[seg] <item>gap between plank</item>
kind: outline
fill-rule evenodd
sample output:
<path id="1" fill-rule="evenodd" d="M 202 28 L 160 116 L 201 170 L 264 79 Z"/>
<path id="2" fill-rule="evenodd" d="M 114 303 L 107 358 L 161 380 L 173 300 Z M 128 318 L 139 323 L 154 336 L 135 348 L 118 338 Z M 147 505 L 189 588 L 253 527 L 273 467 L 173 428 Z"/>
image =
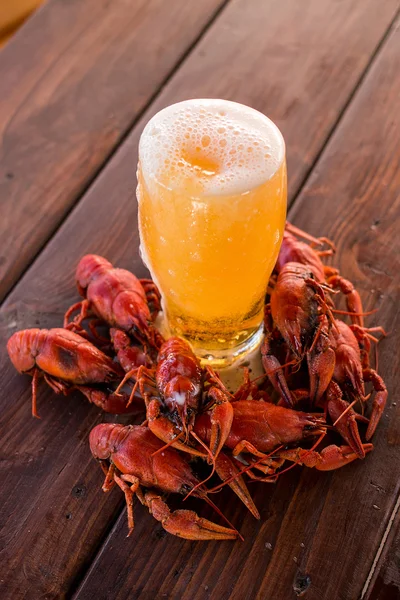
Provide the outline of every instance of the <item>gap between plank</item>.
<path id="1" fill-rule="evenodd" d="M 112 159 L 129 136 L 136 125 L 160 94 L 165 87 L 214 23 L 230 2 L 232 0 L 224 0 L 218 8 L 213 13 L 208 21 L 178 59 L 172 68 L 163 79 L 140 111 L 136 115 L 128 125 L 115 145 L 105 157 L 79 192 L 76 198 L 66 210 L 61 220 L 50 233 L 38 250 L 32 257 L 21 272 L 19 277 L 7 292 L 0 304 L 0 308 L 5 303 L 20 281 L 57 233 L 62 225 L 66 221 L 88 191 L 95 182 L 105 167 Z"/>
<path id="2" fill-rule="evenodd" d="M 307 184 L 315 167 L 319 161 L 321 157 L 348 109 L 354 98 L 370 72 L 387 40 L 395 28 L 396 23 L 400 15 L 400 7 L 396 12 L 384 34 L 371 55 L 369 60 L 364 70 L 361 74 L 352 91 L 349 95 L 326 137 L 321 147 L 299 185 L 298 189 L 295 193 L 291 202 L 288 208 L 292 209 L 301 193 Z"/>
<path id="3" fill-rule="evenodd" d="M 67 597 L 73 600 L 78 597 L 79 591 L 101 552 L 108 539 L 109 540 L 118 526 L 119 520 L 126 507 L 126 504 L 123 497 L 121 499 L 120 508 L 117 509 L 115 519 L 109 521 L 109 525 L 105 530 L 103 534 L 99 539 L 97 544 L 92 549 L 92 554 L 93 558 L 88 557 L 87 564 L 82 565 L 72 580 L 67 593 Z M 102 491 L 100 487 L 99 492 Z"/>
<path id="4" fill-rule="evenodd" d="M 393 525 L 395 519 L 400 507 L 400 495 L 399 495 L 391 515 L 387 526 L 384 533 L 375 557 L 363 588 L 361 593 L 360 600 L 363 600 L 367 592 L 376 569 L 379 560 L 381 556 L 386 542 Z"/>

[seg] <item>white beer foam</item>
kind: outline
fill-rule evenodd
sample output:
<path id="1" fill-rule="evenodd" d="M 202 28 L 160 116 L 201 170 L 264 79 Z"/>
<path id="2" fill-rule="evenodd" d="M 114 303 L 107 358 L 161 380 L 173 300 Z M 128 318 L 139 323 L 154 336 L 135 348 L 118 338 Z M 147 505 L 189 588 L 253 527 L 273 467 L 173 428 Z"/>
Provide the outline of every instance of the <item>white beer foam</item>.
<path id="1" fill-rule="evenodd" d="M 174 104 L 160 111 L 147 124 L 142 134 L 139 145 L 139 155 L 143 176 L 147 186 L 155 181 L 171 189 L 184 189 L 189 182 L 198 184 L 203 195 L 239 195 L 256 188 L 271 178 L 276 172 L 284 159 L 285 147 L 283 137 L 274 123 L 263 114 L 245 105 L 220 99 L 194 99 Z M 218 164 L 218 169 L 206 171 L 191 164 L 191 158 L 199 156 Z"/>

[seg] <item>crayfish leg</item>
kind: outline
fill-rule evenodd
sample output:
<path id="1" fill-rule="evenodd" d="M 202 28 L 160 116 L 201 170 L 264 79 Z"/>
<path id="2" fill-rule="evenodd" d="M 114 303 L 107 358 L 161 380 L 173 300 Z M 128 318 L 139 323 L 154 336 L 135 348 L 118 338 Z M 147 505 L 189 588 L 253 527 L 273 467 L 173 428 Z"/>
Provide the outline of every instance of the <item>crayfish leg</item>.
<path id="1" fill-rule="evenodd" d="M 228 396 L 234 400 L 234 395 L 230 393 L 218 374 L 213 368 L 208 365 L 205 368 L 205 377 L 204 384 L 207 384 L 209 388 L 214 387 L 220 390 Z"/>
<path id="2" fill-rule="evenodd" d="M 279 476 L 273 468 L 269 467 L 265 467 L 265 476 L 263 477 L 260 476 L 255 474 L 251 468 L 247 473 L 250 478 L 254 481 L 258 481 L 268 483 L 274 483 L 278 480 Z M 261 471 L 262 469 L 261 470 L 257 464 L 257 467 L 253 467 Z"/>
<path id="3" fill-rule="evenodd" d="M 111 463 L 108 469 L 107 469 L 106 465 L 102 462 L 101 461 L 101 466 L 106 476 L 103 484 L 102 489 L 105 492 L 107 492 L 114 486 L 115 482 L 114 477 L 115 469 L 115 465 Z"/>
<path id="4" fill-rule="evenodd" d="M 130 536 L 134 528 L 133 503 L 133 497 L 135 493 L 139 486 L 139 480 L 135 477 L 135 482 L 130 486 L 119 476 L 115 472 L 113 475 L 114 480 L 124 493 L 126 502 L 127 509 L 128 525 L 128 532 L 127 537 Z"/>
<path id="5" fill-rule="evenodd" d="M 46 382 L 53 390 L 56 394 L 62 394 L 67 395 L 70 390 L 71 392 L 71 388 L 65 383 L 45 373 L 43 375 L 44 379 Z"/>
<path id="6" fill-rule="evenodd" d="M 131 370 L 127 372 L 119 384 L 115 391 L 115 394 L 119 394 L 122 388 L 137 372 L 139 368 L 140 367 L 132 369 Z M 133 388 L 128 401 L 128 406 L 133 400 L 133 398 L 135 393 L 138 386 L 136 383 L 133 387 Z"/>
<path id="7" fill-rule="evenodd" d="M 308 233 L 294 225 L 288 221 L 286 221 L 285 228 L 291 234 L 301 238 L 305 239 L 315 245 L 320 245 L 327 244 L 331 248 L 333 253 L 336 251 L 334 243 L 330 239 L 325 237 L 321 237 L 317 238 Z"/>
<path id="8" fill-rule="evenodd" d="M 131 395 L 132 399 L 137 387 L 138 387 L 147 407 L 149 403 L 150 392 L 146 391 L 146 384 L 150 389 L 152 393 L 157 391 L 155 376 L 155 369 L 150 369 L 142 365 L 138 369 L 136 373 L 136 383 L 132 391 Z M 120 388 L 121 384 L 117 387 Z"/>
<path id="9" fill-rule="evenodd" d="M 316 468 L 317 470 L 326 471 L 338 469 L 352 462 L 359 457 L 348 445 L 341 446 L 331 445 L 324 448 L 321 452 L 306 450 L 300 448 L 288 450 L 279 453 L 281 457 L 293 462 L 304 465 L 310 468 Z M 363 449 L 365 454 L 373 450 L 373 444 L 363 444 Z"/>
<path id="10" fill-rule="evenodd" d="M 352 450 L 361 459 L 365 457 L 364 445 L 362 443 L 358 429 L 356 415 L 355 411 L 352 408 L 342 397 L 342 393 L 340 387 L 335 382 L 331 382 L 328 388 L 327 395 L 327 409 L 336 429 Z"/>
<path id="11" fill-rule="evenodd" d="M 352 322 L 362 327 L 364 326 L 363 309 L 361 298 L 358 292 L 350 281 L 338 275 L 333 275 L 327 279 L 327 283 L 335 289 L 339 289 L 344 294 L 348 311 L 352 313 L 351 318 Z"/>
<path id="12" fill-rule="evenodd" d="M 241 440 L 235 447 L 232 451 L 232 456 L 237 456 L 243 452 L 245 452 L 251 454 L 260 458 L 267 458 L 267 455 L 257 450 L 255 446 L 248 441 L 246 440 Z"/>
<path id="13" fill-rule="evenodd" d="M 88 326 L 91 333 L 97 344 L 106 345 L 110 345 L 110 340 L 99 333 L 97 329 L 98 326 L 104 326 L 105 322 L 101 319 L 95 318 L 89 320 Z"/>
<path id="14" fill-rule="evenodd" d="M 380 420 L 387 402 L 388 392 L 385 384 L 383 380 L 375 370 L 367 367 L 363 372 L 364 381 L 371 382 L 376 393 L 373 401 L 370 419 L 366 434 L 366 439 L 369 441 L 373 435 Z"/>
<path id="15" fill-rule="evenodd" d="M 255 384 L 252 383 L 250 377 L 250 372 L 248 367 L 243 367 L 243 382 L 236 392 L 234 393 L 231 401 L 247 400 L 249 396 L 254 389 Z M 258 392 L 258 387 L 257 390 Z"/>
<path id="16" fill-rule="evenodd" d="M 229 397 L 225 392 L 213 386 L 209 391 L 208 395 L 213 399 L 214 405 L 211 409 L 211 413 L 210 417 L 211 421 L 210 447 L 212 455 L 216 458 L 222 449 L 229 435 L 232 426 L 234 411 Z"/>
<path id="17" fill-rule="evenodd" d="M 37 387 L 39 376 L 39 370 L 36 368 L 34 371 L 32 379 L 32 416 L 37 418 L 39 419 L 42 418 L 38 415 L 37 410 Z"/>
<path id="18" fill-rule="evenodd" d="M 71 306 L 66 312 L 64 316 L 64 321 L 63 328 L 71 328 L 68 326 L 80 325 L 84 319 L 86 319 L 90 312 L 90 302 L 86 299 L 76 303 Z M 71 323 L 69 321 L 70 315 L 80 309 L 80 313 L 75 317 Z"/>
<path id="19" fill-rule="evenodd" d="M 104 492 L 108 492 L 113 486 L 115 482 L 124 493 L 127 507 L 128 525 L 128 537 L 130 536 L 134 528 L 133 505 L 133 496 L 139 486 L 139 480 L 135 477 L 132 485 L 130 487 L 121 477 L 117 475 L 115 466 L 111 463 L 108 469 L 107 468 L 103 461 L 100 461 L 100 465 L 106 476 L 102 488 Z"/>

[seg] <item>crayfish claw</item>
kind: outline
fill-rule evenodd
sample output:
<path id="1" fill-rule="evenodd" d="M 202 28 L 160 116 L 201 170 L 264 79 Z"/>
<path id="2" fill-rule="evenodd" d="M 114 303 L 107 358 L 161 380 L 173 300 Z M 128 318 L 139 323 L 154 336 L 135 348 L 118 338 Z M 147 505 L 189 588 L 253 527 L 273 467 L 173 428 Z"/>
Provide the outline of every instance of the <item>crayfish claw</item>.
<path id="1" fill-rule="evenodd" d="M 212 388 L 209 395 L 214 391 L 218 397 L 222 398 L 221 402 L 216 404 L 211 411 L 211 428 L 210 447 L 212 454 L 215 458 L 218 456 L 228 437 L 230 432 L 233 420 L 233 408 L 230 402 L 220 390 Z"/>
<path id="2" fill-rule="evenodd" d="M 377 426 L 381 418 L 386 404 L 387 396 L 387 392 L 378 392 L 375 397 L 373 403 L 372 408 L 372 412 L 370 417 L 370 421 L 366 433 L 366 439 L 369 441 L 374 434 Z"/>
<path id="3" fill-rule="evenodd" d="M 262 361 L 263 367 L 267 376 L 275 390 L 280 395 L 285 407 L 293 407 L 294 402 L 283 372 L 282 366 L 277 358 L 272 353 L 270 347 L 270 340 L 267 333 L 261 348 Z"/>
<path id="4" fill-rule="evenodd" d="M 366 434 L 366 439 L 369 441 L 372 437 L 380 420 L 386 405 L 388 393 L 386 386 L 383 380 L 374 369 L 368 368 L 363 370 L 364 380 L 371 382 L 376 392 L 372 406 L 372 410 L 369 423 Z"/>
<path id="5" fill-rule="evenodd" d="M 169 446 L 171 446 L 177 450 L 188 453 L 194 456 L 198 456 L 202 458 L 207 458 L 206 454 L 180 441 L 180 438 L 182 433 L 169 418 L 161 413 L 161 402 L 157 399 L 152 399 L 147 408 L 147 424 L 152 433 L 161 440 L 165 442 Z"/>
<path id="6" fill-rule="evenodd" d="M 306 450 L 299 448 L 280 452 L 281 457 L 301 465 L 323 471 L 335 470 L 344 466 L 352 462 L 358 458 L 358 454 L 352 450 L 350 446 L 346 445 L 342 446 L 331 445 L 324 448 L 321 452 Z M 364 455 L 373 449 L 373 444 L 363 444 Z"/>
<path id="7" fill-rule="evenodd" d="M 163 528 L 170 533 L 183 538 L 191 540 L 232 540 L 237 539 L 238 533 L 234 530 L 214 523 L 206 519 L 199 517 L 194 511 L 184 510 L 177 510 L 170 514 L 162 523 Z"/>
<path id="8" fill-rule="evenodd" d="M 146 492 L 145 497 L 145 502 L 154 518 L 159 521 L 164 529 L 168 532 L 179 537 L 190 540 L 224 540 L 235 539 L 239 536 L 238 532 L 233 529 L 218 525 L 206 519 L 199 517 L 194 511 L 181 509 L 171 512 L 168 506 L 159 495 L 153 492 Z"/>
<path id="9" fill-rule="evenodd" d="M 365 457 L 364 447 L 360 437 L 357 422 L 357 415 L 353 409 L 346 401 L 342 399 L 342 393 L 339 386 L 332 381 L 328 388 L 327 399 L 327 408 L 330 416 L 336 429 L 342 437 L 356 454 L 361 459 Z"/>
<path id="10" fill-rule="evenodd" d="M 234 492 L 253 515 L 256 519 L 260 519 L 260 515 L 257 509 L 239 470 L 232 459 L 227 455 L 221 451 L 216 461 L 216 470 L 218 475 L 222 481 L 229 485 Z"/>

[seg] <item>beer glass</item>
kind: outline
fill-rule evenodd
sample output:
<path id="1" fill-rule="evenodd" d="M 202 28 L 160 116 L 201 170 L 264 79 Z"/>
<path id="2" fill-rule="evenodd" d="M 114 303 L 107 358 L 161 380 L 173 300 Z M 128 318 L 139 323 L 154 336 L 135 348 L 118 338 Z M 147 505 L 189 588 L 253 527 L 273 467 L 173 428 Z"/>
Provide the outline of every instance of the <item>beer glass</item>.
<path id="1" fill-rule="evenodd" d="M 186 338 L 202 361 L 218 367 L 227 366 L 259 344 L 262 336 L 263 309 L 267 284 L 277 258 L 285 225 L 287 196 L 285 146 L 281 133 L 271 120 L 252 108 L 231 101 L 212 99 L 196 99 L 177 103 L 158 112 L 147 124 L 142 134 L 139 145 L 138 184 L 139 226 L 142 256 L 160 290 L 169 333 Z"/>

